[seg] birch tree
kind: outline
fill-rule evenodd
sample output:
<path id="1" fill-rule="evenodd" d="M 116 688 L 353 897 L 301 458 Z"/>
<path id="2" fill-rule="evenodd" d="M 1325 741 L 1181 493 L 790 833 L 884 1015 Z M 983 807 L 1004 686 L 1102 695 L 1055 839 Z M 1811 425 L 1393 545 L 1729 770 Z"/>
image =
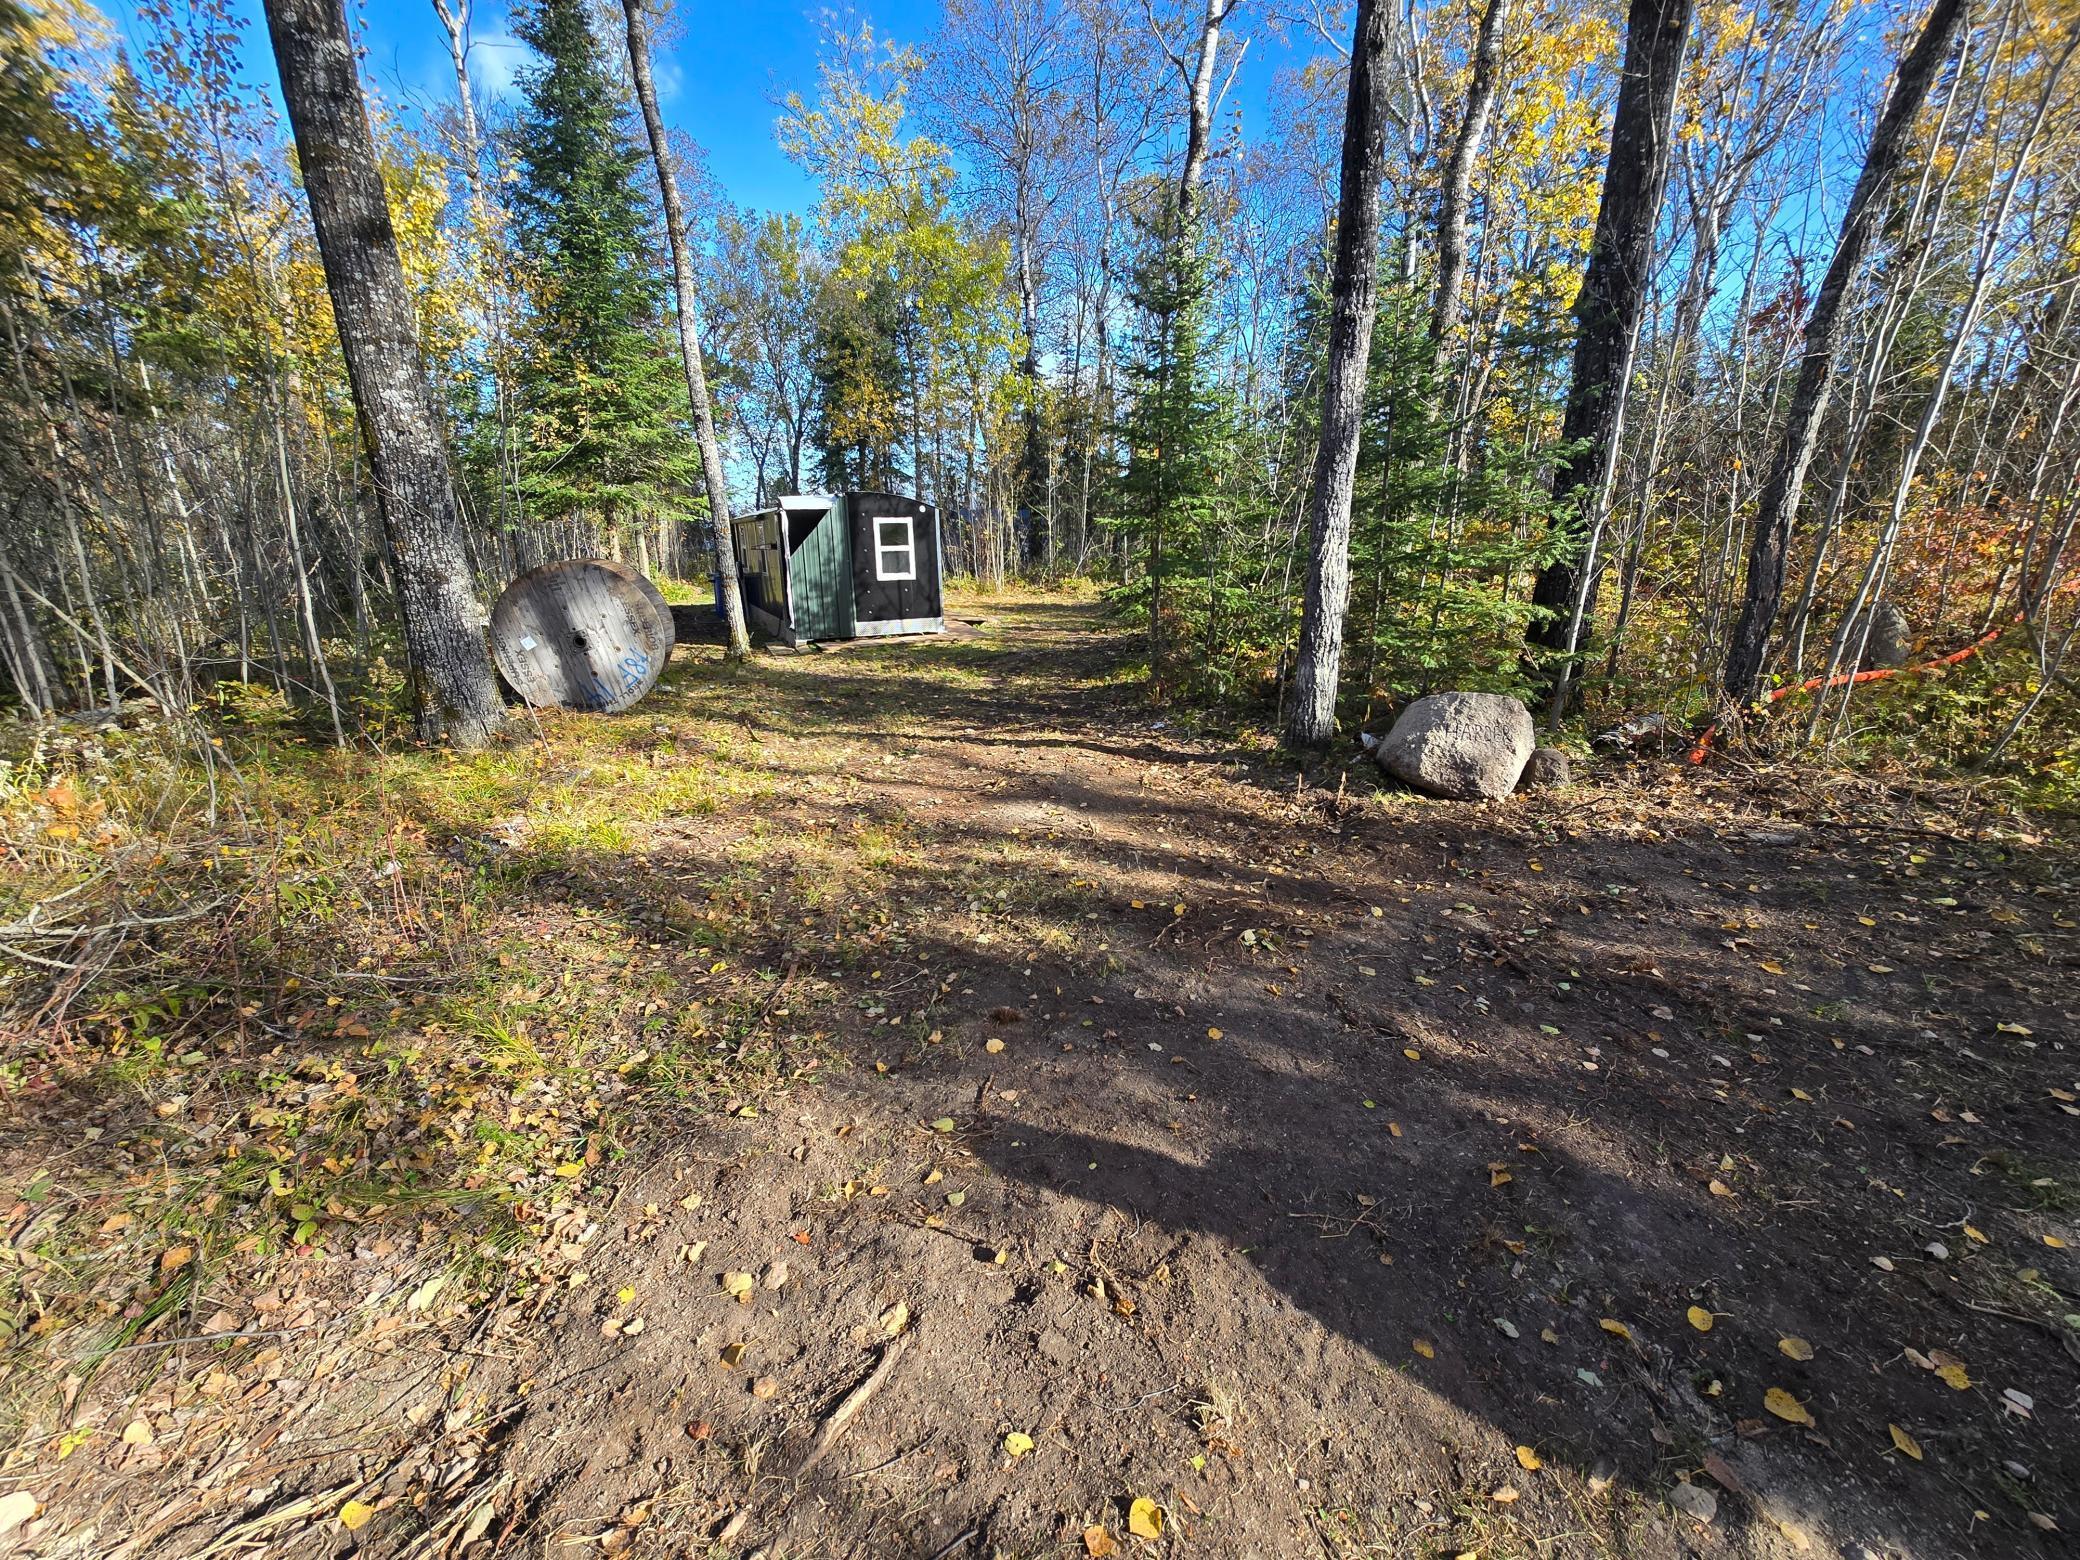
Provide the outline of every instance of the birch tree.
<path id="1" fill-rule="evenodd" d="M 1465 106 L 1441 184 L 1437 208 L 1437 272 L 1430 326 L 1431 339 L 1442 346 L 1457 330 L 1466 262 L 1468 209 L 1475 163 L 1481 149 L 1500 76 L 1504 36 L 1511 0 L 1487 0 L 1479 26 Z"/>
<path id="2" fill-rule="evenodd" d="M 685 208 L 655 93 L 644 0 L 623 0 L 631 76 L 655 163 L 669 245 L 678 336 L 708 502 L 710 534 L 726 636 L 725 658 L 740 661 L 749 655 L 748 635 L 735 564 L 725 472 L 716 435 L 701 345 L 698 306 Z"/>

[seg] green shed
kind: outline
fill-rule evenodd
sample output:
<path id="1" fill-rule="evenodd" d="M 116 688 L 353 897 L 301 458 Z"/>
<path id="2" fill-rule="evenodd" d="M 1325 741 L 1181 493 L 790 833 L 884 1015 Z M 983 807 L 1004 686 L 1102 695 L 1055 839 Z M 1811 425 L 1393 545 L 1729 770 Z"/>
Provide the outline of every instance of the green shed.
<path id="1" fill-rule="evenodd" d="M 737 517 L 732 526 L 733 548 L 745 606 L 755 627 L 788 643 L 944 631 L 942 561 L 937 511 L 932 506 L 900 495 L 855 491 L 835 495 L 783 497 L 775 508 Z"/>

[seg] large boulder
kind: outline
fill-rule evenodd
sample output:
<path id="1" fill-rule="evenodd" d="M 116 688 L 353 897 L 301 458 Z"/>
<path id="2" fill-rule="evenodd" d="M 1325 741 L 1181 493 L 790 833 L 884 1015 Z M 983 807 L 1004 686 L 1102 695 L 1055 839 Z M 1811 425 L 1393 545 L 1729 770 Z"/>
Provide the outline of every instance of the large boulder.
<path id="1" fill-rule="evenodd" d="M 1512 794 L 1536 745 L 1533 721 L 1523 702 L 1511 696 L 1470 692 L 1447 692 L 1420 698 L 1405 709 L 1374 755 L 1382 771 L 1420 790 L 1455 800 L 1503 799 Z"/>

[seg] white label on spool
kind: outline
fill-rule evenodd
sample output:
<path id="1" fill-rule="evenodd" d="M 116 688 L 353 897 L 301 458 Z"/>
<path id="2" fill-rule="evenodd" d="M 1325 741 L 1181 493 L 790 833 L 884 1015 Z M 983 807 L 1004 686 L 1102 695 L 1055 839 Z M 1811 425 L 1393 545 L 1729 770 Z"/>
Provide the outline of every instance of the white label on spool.
<path id="1" fill-rule="evenodd" d="M 536 642 L 532 636 L 523 635 L 519 642 L 521 650 L 530 651 L 536 647 Z"/>

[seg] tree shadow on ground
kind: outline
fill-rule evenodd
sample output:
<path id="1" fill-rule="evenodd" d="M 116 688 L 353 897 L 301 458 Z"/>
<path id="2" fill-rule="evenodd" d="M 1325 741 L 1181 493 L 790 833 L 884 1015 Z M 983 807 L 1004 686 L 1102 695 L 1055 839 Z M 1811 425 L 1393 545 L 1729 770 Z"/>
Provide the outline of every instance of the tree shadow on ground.
<path id="1" fill-rule="evenodd" d="M 1140 864 L 1106 836 L 1047 838 L 1048 861 L 1006 865 L 1005 849 L 1035 842 L 983 814 L 938 821 L 910 806 L 945 777 L 892 780 L 861 811 L 878 824 L 915 821 L 923 854 L 900 874 L 898 947 L 873 956 L 959 977 L 926 1011 L 961 1042 L 930 1049 L 853 1021 L 841 1037 L 857 1081 L 840 1086 L 891 1134 L 944 1114 L 1003 1185 L 970 1192 L 960 1223 L 1025 1252 L 1089 1253 L 1092 1229 L 1126 1248 L 1076 1267 L 1134 1306 L 1139 1340 L 1185 1340 L 1257 1383 L 1267 1356 L 1326 1403 L 1362 1379 L 1267 1334 L 1313 1322 L 1407 1383 L 1398 1416 L 1433 1437 L 1451 1421 L 1407 1406 L 1434 1399 L 1579 1476 L 1609 1459 L 1635 1488 L 1659 1493 L 1715 1456 L 1750 1488 L 1718 1523 L 1767 1552 L 1779 1521 L 1903 1545 L 1908 1531 L 1887 1515 L 1910 1495 L 1898 1457 L 1866 1431 L 1904 1416 L 1960 1465 L 2021 1452 L 2058 1480 L 2020 1424 L 1959 1414 L 1952 1392 L 1899 1360 L 1898 1346 L 1966 1347 L 1942 1277 L 1887 1278 L 1868 1259 L 1889 1250 L 1910 1270 L 1924 1204 L 1872 1220 L 1873 1189 L 1956 1178 L 1885 1084 L 1889 1070 L 1953 1062 L 1876 1006 L 1816 1018 L 1757 989 L 1750 968 L 1728 969 L 1714 935 L 1668 924 L 1685 893 L 1708 908 L 1718 891 L 1664 880 L 1686 844 L 1614 842 L 1544 888 L 1553 900 L 1665 881 L 1653 910 L 1593 917 L 1529 953 L 1512 940 L 1493 884 L 1435 884 L 1380 918 L 1362 908 L 1396 842 L 1376 839 L 1254 901 L 1219 907 L 1234 863 L 1147 843 Z M 1109 976 L 1022 937 L 996 952 L 947 922 L 1006 874 L 1023 882 L 1020 909 L 1100 917 L 1101 936 L 1134 935 Z M 1044 793 L 1109 827 L 1166 815 L 1193 849 L 1219 834 L 1218 797 L 1190 807 L 1105 781 L 982 767 L 1010 805 Z M 861 960 L 819 953 L 815 929 L 746 955 L 816 973 L 863 1006 L 881 995 Z M 758 852 L 775 924 L 822 916 L 776 846 Z M 1419 825 L 1398 844 L 1403 869 L 1479 857 L 1480 848 Z M 681 883 L 730 882 L 745 863 L 690 847 L 673 862 Z M 1764 1413 L 1767 1388 L 1790 1390 L 1818 1419 L 1811 1436 Z M 1170 889 L 1138 917 L 1119 902 L 1141 871 Z M 643 903 L 643 887 L 623 872 L 602 909 Z M 976 1048 L 990 1028 L 1012 1037 L 1019 1065 Z M 1285 1297 L 1299 1318 L 1247 1313 L 1258 1292 Z M 1817 1360 L 1785 1357 L 1784 1337 L 1812 1339 Z M 1724 866 L 1717 841 L 1701 841 L 1692 859 Z M 1691 1305 L 1716 1314 L 1709 1336 L 1686 1320 Z M 1104 883 L 1101 913 L 1076 885 Z"/>
<path id="2" fill-rule="evenodd" d="M 630 1104 L 612 1130 L 631 1159 L 598 1186 L 605 1213 L 676 1201 L 689 1142 L 746 1247 L 812 1232 L 831 1269 L 790 1327 L 814 1386 L 778 1438 L 733 1378 L 726 1441 L 795 1454 L 869 1360 L 849 1331 L 878 1315 L 889 1274 L 920 1296 L 914 1393 L 800 1497 L 865 1516 L 827 1551 L 916 1556 L 977 1528 L 988 1543 L 1025 1544 L 1061 1511 L 1109 1509 L 1126 1480 L 1181 1477 L 1128 1443 L 1185 1427 L 1227 1512 L 1258 1511 L 1270 1534 L 1320 1531 L 1293 1491 L 1300 1476 L 1398 1512 L 1403 1553 L 1443 1538 L 1409 1513 L 1416 1497 L 1482 1507 L 1505 1479 L 1560 1549 L 1610 1524 L 1584 1488 L 1607 1458 L 1625 1488 L 1657 1496 L 1717 1460 L 1750 1494 L 1724 1500 L 1714 1540 L 1750 1553 L 1791 1552 L 1770 1519 L 1901 1552 L 2014 1553 L 2032 1544 L 2002 1465 L 2026 1465 L 2030 1495 L 2057 1510 L 2080 1482 L 2056 1332 L 1968 1308 L 2016 1306 L 2001 1260 L 2031 1229 L 1985 1156 L 2068 1154 L 2009 1060 L 1959 1043 L 1993 1011 L 2050 1035 L 2058 1016 L 1998 959 L 1929 961 L 1911 986 L 1870 972 L 1893 928 L 1836 930 L 1879 889 L 1873 865 L 1784 844 L 1749 849 L 1668 807 L 1651 835 L 1565 835 L 1571 803 L 1354 815 L 1291 793 L 1291 777 L 1174 741 L 1157 753 L 1117 737 L 1132 701 L 1106 683 L 1109 649 L 1073 608 L 1035 614 L 1037 647 L 944 646 L 973 687 L 936 685 L 914 647 L 770 666 L 699 696 L 757 712 L 784 784 L 751 815 L 664 820 L 642 851 L 574 849 L 487 865 L 527 877 L 552 938 L 570 911 L 695 973 L 712 954 L 766 972 L 765 996 L 685 1055 L 686 1068 L 767 1047 L 781 1078 L 822 1057 L 848 1062 L 826 1093 L 794 1090 L 750 1122 L 654 1094 Z M 593 1502 L 608 1420 L 629 1448 L 682 1436 L 685 1392 L 718 1390 L 692 1367 L 734 1314 L 701 1272 L 631 1347 L 567 1299 L 564 1329 L 538 1345 L 592 1395 L 535 1389 L 518 1420 L 537 1439 L 538 1511 L 565 1482 Z M 1045 1480 L 995 1466 L 1003 1423 L 1050 1435 Z M 1963 1355 L 1978 1386 L 1964 1394 L 1901 1359 L 1903 1346 Z M 957 1481 L 894 1486 L 871 1465 L 890 1454 L 961 1467 Z M 611 1234 L 584 1259 L 649 1272 L 658 1249 Z M 1886 1423 L 1910 1427 L 1944 1472 L 1940 1483 L 1890 1449 Z M 1768 1388 L 1788 1389 L 1818 1420 L 1810 1434 L 1763 1411 Z M 782 1115 L 822 1099 L 848 1113 L 842 1136 Z M 2035 1421 L 1991 1401 L 2011 1381 L 2037 1393 Z M 633 1451 L 611 1469 L 634 1500 L 649 1469 Z M 676 707 L 664 700 L 628 719 L 629 744 Z M 718 918 L 690 928 L 681 902 L 714 896 Z M 834 1195 L 832 1186 L 877 1175 L 891 1195 Z M 1678 1553 L 1666 1526 L 1621 1552 Z M 1029 742 L 1004 728 L 1045 719 L 1066 733 Z M 1000 1296 L 982 1316 L 957 1297 L 983 1283 Z M 1914 1255 L 1936 1234 L 1957 1248 L 1944 1264 Z M 1998 1242 L 1983 1254 L 1956 1230 L 1966 1220 Z M 1510 1460 L 1519 1444 L 1545 1461 L 1540 1478 Z M 718 1489 L 742 1469 L 701 1464 Z"/>
<path id="3" fill-rule="evenodd" d="M 993 797 L 934 829 L 936 861 L 905 887 L 914 901 L 960 901 L 962 867 L 1040 829 L 1058 856 L 1033 902 L 1088 881 L 1118 893 L 1167 885 L 1112 985 L 1147 988 L 1103 1015 L 1116 1037 L 1089 1066 L 1087 1035 L 1049 1033 L 1078 1054 L 1074 1083 L 978 1122 L 975 1149 L 1008 1180 L 1246 1253 L 1265 1281 L 1331 1330 L 1504 1432 L 1539 1431 L 1552 1454 L 1585 1468 L 1613 1449 L 1647 1488 L 1720 1459 L 1756 1486 L 1728 1520 L 1808 1509 L 1868 1540 L 1942 1528 L 1964 1552 L 1985 1541 L 1975 1509 L 1999 1510 L 2004 1542 L 2032 1543 L 2002 1465 L 2027 1466 L 2049 1505 L 2080 1487 L 2080 1459 L 2047 1454 L 2034 1426 L 1901 1361 L 1902 1347 L 1951 1348 L 2017 1379 L 2070 1376 L 2054 1316 L 2018 1315 L 2013 1260 L 1998 1269 L 1958 1228 L 2005 1202 L 2011 1251 L 2033 1229 L 2015 1185 L 1973 1185 L 1987 1161 L 2058 1161 L 2057 1132 L 2010 1059 L 1972 1050 L 1994 1011 L 2055 1025 L 2056 1009 L 1971 942 L 1934 955 L 1911 912 L 1866 940 L 1843 919 L 1915 886 L 1846 840 L 1721 837 L 1707 817 L 1576 845 L 1553 822 L 1572 804 L 1491 815 L 1436 808 L 1389 821 L 1251 817 L 1238 833 L 1226 795 L 1151 791 L 1073 763 L 1077 753 L 1192 768 L 1242 792 L 1285 782 L 1203 748 L 1153 751 L 1112 738 L 1125 704 L 1102 691 L 1103 655 L 1088 645 L 1067 651 L 1064 686 L 1041 690 L 978 650 L 985 687 L 932 694 L 934 718 L 1083 722 L 1068 735 L 958 734 L 962 747 L 1001 755 L 970 766 L 966 789 Z M 828 735 L 877 746 L 914 738 L 900 676 L 840 675 L 816 683 L 850 718 Z M 1913 1481 L 1884 1428 L 1904 1421 L 1946 1451 L 1955 1494 Z M 1268 875 L 1265 845 L 1308 827 L 1336 865 L 1305 877 Z M 1045 980 L 949 938 L 935 953 L 1007 993 Z M 1768 1388 L 1790 1391 L 1819 1419 L 1810 1434 L 1765 1412 Z M 1379 921 L 1335 924 L 1355 901 L 1388 900 L 1404 880 L 1422 885 Z M 1918 983 L 1887 981 L 1885 944 L 1923 944 Z M 1979 1104 L 1974 1144 L 1928 1127 L 1955 1118 L 1960 1095 Z M 947 775 L 892 776 L 884 793 L 946 791 Z M 1943 1232 L 1967 1261 L 1945 1267 L 1916 1254 Z M 1969 875 L 2010 868 L 1964 851 L 1939 865 Z M 1213 1054 L 1194 1044 L 1201 1016 L 1225 1031 Z M 1172 894 L 1193 916 L 1166 946 Z M 1807 979 L 1772 970 L 1795 949 Z M 1823 1352 L 1794 1359 L 1783 1338 Z M 1906 1528 L 1884 1513 L 1912 1503 Z"/>

